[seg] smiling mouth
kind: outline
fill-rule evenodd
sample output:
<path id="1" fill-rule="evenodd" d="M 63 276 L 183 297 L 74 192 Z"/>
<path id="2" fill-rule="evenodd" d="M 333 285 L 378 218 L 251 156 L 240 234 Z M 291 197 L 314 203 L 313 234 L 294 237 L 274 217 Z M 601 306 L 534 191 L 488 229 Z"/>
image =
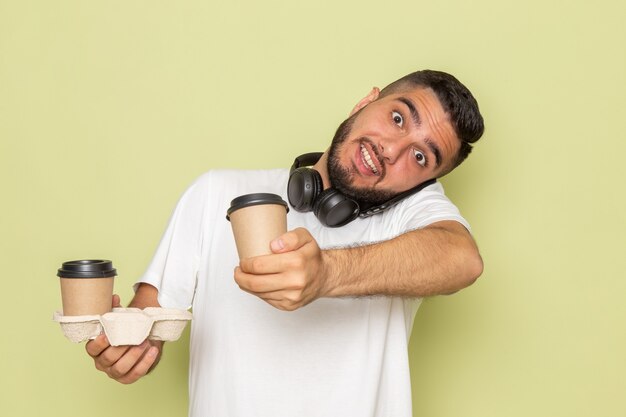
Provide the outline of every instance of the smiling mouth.
<path id="1" fill-rule="evenodd" d="M 372 172 L 376 175 L 379 175 L 379 172 L 376 166 L 373 161 L 371 156 L 364 144 L 360 144 L 360 148 L 362 159 L 363 164 L 368 167 L 369 167 Z"/>

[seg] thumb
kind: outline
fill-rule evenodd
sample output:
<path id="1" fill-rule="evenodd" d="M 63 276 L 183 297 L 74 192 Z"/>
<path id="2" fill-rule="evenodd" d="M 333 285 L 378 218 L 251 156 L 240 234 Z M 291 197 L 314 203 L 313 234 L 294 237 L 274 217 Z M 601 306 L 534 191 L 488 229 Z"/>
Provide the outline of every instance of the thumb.
<path id="1" fill-rule="evenodd" d="M 271 241 L 270 246 L 273 253 L 277 254 L 297 250 L 314 240 L 312 236 L 308 230 L 304 228 L 297 228 L 284 234 Z"/>
<path id="2" fill-rule="evenodd" d="M 277 254 L 288 250 L 286 247 L 285 241 L 283 240 L 283 236 L 281 235 L 270 242 L 270 248 L 273 253 Z"/>
<path id="3" fill-rule="evenodd" d="M 121 307 L 120 300 L 120 299 L 119 295 L 115 294 L 114 294 L 112 298 L 112 307 L 115 308 Z"/>

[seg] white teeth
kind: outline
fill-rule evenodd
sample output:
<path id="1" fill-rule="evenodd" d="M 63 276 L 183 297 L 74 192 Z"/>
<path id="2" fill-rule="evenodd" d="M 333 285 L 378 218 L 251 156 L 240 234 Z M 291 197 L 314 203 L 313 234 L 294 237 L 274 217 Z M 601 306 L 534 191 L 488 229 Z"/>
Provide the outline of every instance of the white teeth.
<path id="1" fill-rule="evenodd" d="M 372 170 L 374 174 L 378 174 L 378 170 L 373 162 L 371 157 L 369 153 L 363 144 L 362 143 L 360 147 L 361 149 L 362 159 L 365 164 Z"/>

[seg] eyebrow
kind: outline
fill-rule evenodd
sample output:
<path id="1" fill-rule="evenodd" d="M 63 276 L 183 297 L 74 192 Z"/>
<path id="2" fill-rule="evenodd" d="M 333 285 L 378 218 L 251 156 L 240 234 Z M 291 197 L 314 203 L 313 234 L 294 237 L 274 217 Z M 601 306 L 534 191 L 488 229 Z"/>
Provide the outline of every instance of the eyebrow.
<path id="1" fill-rule="evenodd" d="M 413 122 L 416 126 L 421 126 L 421 119 L 419 114 L 415 106 L 412 101 L 405 97 L 399 97 L 398 100 L 405 104 L 408 108 Z M 428 137 L 425 141 L 428 147 L 435 156 L 435 162 L 436 168 L 440 166 L 442 161 L 441 152 L 438 146 Z"/>
<path id="2" fill-rule="evenodd" d="M 425 142 L 431 151 L 435 156 L 435 164 L 438 168 L 441 164 L 442 156 L 441 158 L 441 153 L 439 149 L 436 145 L 430 138 L 426 138 Z"/>
<path id="3" fill-rule="evenodd" d="M 411 116 L 412 119 L 415 125 L 419 126 L 421 123 L 421 119 L 417 110 L 412 101 L 404 97 L 399 97 L 398 100 L 405 104 L 409 109 Z"/>

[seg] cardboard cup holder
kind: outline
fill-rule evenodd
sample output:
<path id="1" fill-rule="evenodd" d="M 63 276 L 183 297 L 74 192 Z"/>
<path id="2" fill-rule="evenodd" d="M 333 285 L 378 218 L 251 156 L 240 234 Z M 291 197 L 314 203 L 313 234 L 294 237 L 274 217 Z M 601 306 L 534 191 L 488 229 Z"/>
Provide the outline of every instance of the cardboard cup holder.
<path id="1" fill-rule="evenodd" d="M 95 338 L 104 331 L 111 346 L 130 345 L 139 345 L 146 339 L 165 341 L 174 341 L 179 339 L 188 321 L 192 320 L 192 315 L 189 311 L 154 307 L 148 307 L 144 309 L 132 308 L 115 308 L 110 312 L 100 315 L 65 316 L 60 312 L 54 312 L 53 320 L 59 323 L 64 334 L 70 341 L 77 343 Z"/>

